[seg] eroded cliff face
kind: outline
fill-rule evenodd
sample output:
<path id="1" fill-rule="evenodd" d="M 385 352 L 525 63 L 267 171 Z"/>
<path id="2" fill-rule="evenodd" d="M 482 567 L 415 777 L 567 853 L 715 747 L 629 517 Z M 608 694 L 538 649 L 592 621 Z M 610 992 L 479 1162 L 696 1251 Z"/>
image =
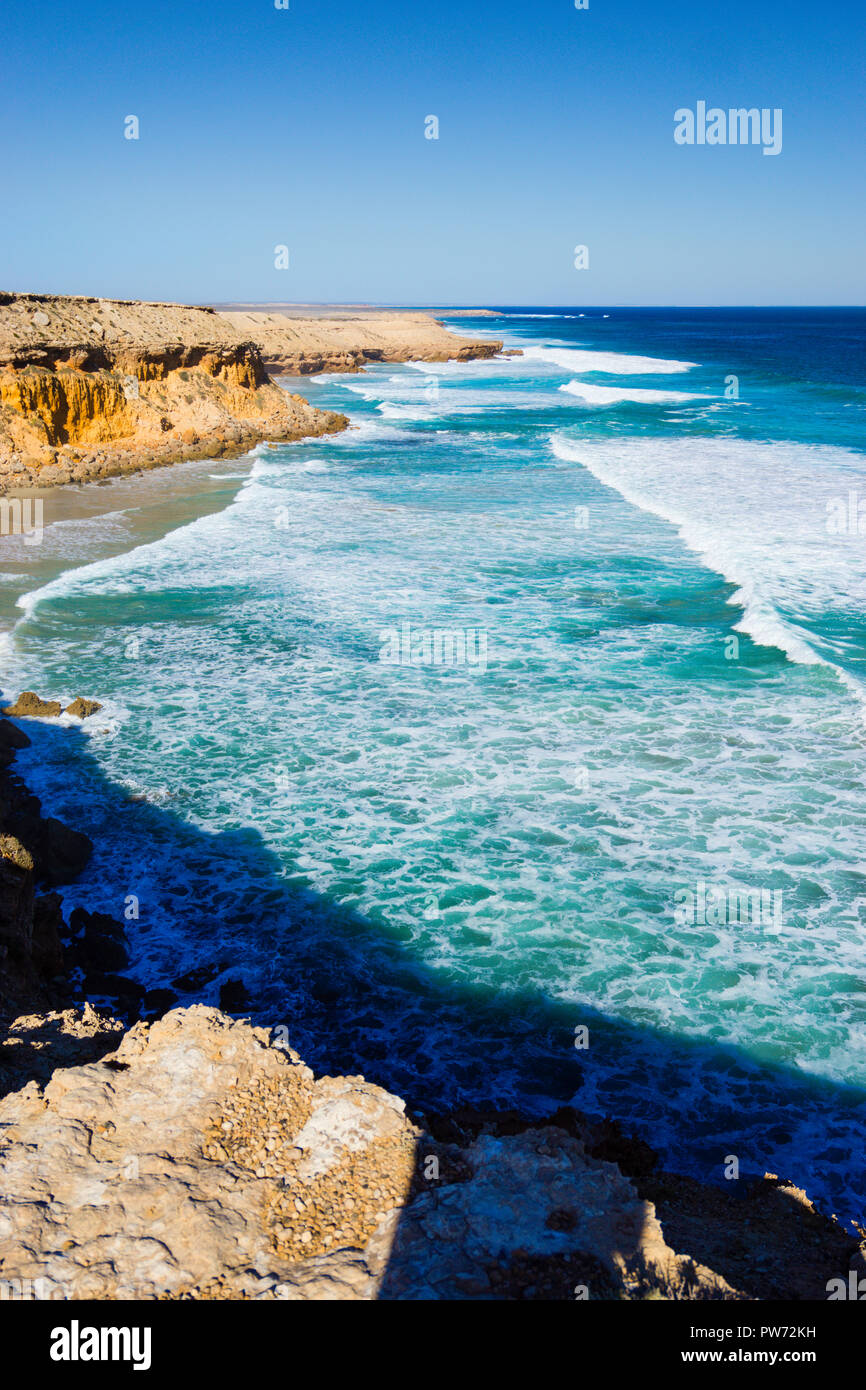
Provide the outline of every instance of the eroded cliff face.
<path id="1" fill-rule="evenodd" d="M 309 317 L 300 312 L 273 309 L 268 311 L 226 310 L 219 316 L 239 334 L 257 343 L 268 371 L 301 376 L 327 372 L 358 372 L 369 364 L 414 361 L 430 362 L 483 360 L 492 358 L 504 348 L 501 340 L 469 339 L 457 336 L 429 314 L 410 311 L 335 311 L 327 316 Z"/>
<path id="2" fill-rule="evenodd" d="M 238 454 L 263 439 L 281 441 L 344 429 L 345 417 L 316 410 L 299 396 L 288 394 L 270 381 L 255 343 L 243 340 L 211 310 L 17 295 L 0 295 L 0 491 L 92 479 L 190 458 Z"/>
<path id="3" fill-rule="evenodd" d="M 323 412 L 271 382 L 268 371 L 295 375 L 357 371 L 374 362 L 466 360 L 493 357 L 503 346 L 498 341 L 460 339 L 426 313 L 353 313 L 317 318 L 266 312 L 219 313 L 210 308 L 72 297 L 0 293 L 0 491 L 89 480 L 186 459 L 239 454 L 262 440 L 283 441 L 337 431 L 349 424 L 343 415 Z"/>
<path id="4" fill-rule="evenodd" d="M 40 803 L 11 769 L 16 752 L 31 742 L 23 730 L 6 719 L 0 719 L 0 1033 L 19 1012 L 64 1003 L 66 966 L 61 940 L 63 925 L 60 896 L 53 889 L 76 878 L 88 862 L 93 846 L 88 837 L 54 818 L 43 816 Z M 5 1056 L 0 1042 L 0 1094 L 5 1088 Z M 46 708 L 59 711 L 59 704 Z"/>

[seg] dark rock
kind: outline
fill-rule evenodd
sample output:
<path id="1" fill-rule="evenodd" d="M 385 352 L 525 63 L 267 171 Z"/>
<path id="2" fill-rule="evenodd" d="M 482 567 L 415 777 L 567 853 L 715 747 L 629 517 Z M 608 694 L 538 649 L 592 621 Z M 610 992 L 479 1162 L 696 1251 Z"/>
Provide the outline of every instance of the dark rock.
<path id="1" fill-rule="evenodd" d="M 174 991 L 164 988 L 157 988 L 146 991 L 142 1001 L 142 1007 L 147 1013 L 149 1017 L 159 1018 L 177 1004 L 178 998 Z"/>
<path id="2" fill-rule="evenodd" d="M 172 981 L 172 987 L 182 993 L 188 993 L 199 992 L 219 974 L 225 968 L 221 965 L 208 965 L 195 968 Z"/>
<path id="3" fill-rule="evenodd" d="M 625 1175 L 632 1178 L 642 1178 L 654 1173 L 659 1166 L 659 1156 L 645 1141 L 625 1134 L 616 1121 L 605 1118 L 590 1127 L 584 1139 L 587 1152 L 593 1157 L 616 1164 Z M 551 1123 L 559 1123 L 557 1116 L 552 1116 Z M 564 1110 L 557 1113 L 562 1116 Z"/>
<path id="4" fill-rule="evenodd" d="M 30 745 L 30 740 L 26 734 L 16 726 L 7 720 L 0 718 L 0 770 L 10 767 L 18 750 Z"/>
<path id="5" fill-rule="evenodd" d="M 31 746 L 31 741 L 24 731 L 5 719 L 0 719 L 0 749 L 7 750 L 17 750 Z"/>
<path id="6" fill-rule="evenodd" d="M 33 913 L 32 956 L 33 964 L 40 975 L 49 980 L 55 980 L 65 974 L 64 954 L 60 935 L 63 925 L 60 896 L 56 892 L 35 898 Z"/>
<path id="7" fill-rule="evenodd" d="M 333 1004 L 339 1002 L 341 995 L 341 991 L 339 987 L 327 981 L 317 981 L 311 987 L 311 995 L 319 1002 L 327 1004 Z"/>
<path id="8" fill-rule="evenodd" d="M 118 999 L 116 1000 L 138 1002 L 143 999 L 145 992 L 144 987 L 137 982 L 126 977 L 108 973 L 96 972 L 86 976 L 84 982 L 85 995 L 93 994 Z"/>
<path id="9" fill-rule="evenodd" d="M 83 908 L 74 908 L 70 915 L 69 922 L 70 931 L 76 934 L 93 934 L 110 938 L 121 942 L 125 941 L 125 930 L 122 924 L 106 914 L 98 912 L 90 912 Z"/>
<path id="10" fill-rule="evenodd" d="M 32 945 L 33 923 L 33 858 L 25 846 L 11 834 L 1 834 L 0 839 L 0 945 L 15 959 L 29 961 Z"/>
<path id="11" fill-rule="evenodd" d="M 54 817 L 41 820 L 36 842 L 33 846 L 37 879 L 50 886 L 65 884 L 78 877 L 89 861 L 93 850 L 93 842 L 83 833 L 71 829 Z"/>
<path id="12" fill-rule="evenodd" d="M 227 1012 L 241 1012 L 248 1006 L 249 997 L 242 980 L 229 980 L 220 985 L 220 1008 Z"/>
<path id="13" fill-rule="evenodd" d="M 67 948 L 66 956 L 70 964 L 90 972 L 102 973 L 123 970 L 129 963 L 128 953 L 122 944 L 109 937 L 93 933 L 80 939 L 73 940 Z"/>
<path id="14" fill-rule="evenodd" d="M 73 935 L 67 949 L 70 960 L 88 972 L 102 973 L 123 970 L 129 963 L 129 957 L 126 947 L 126 937 L 123 925 L 105 913 L 89 912 L 82 908 L 75 908 L 70 915 L 69 930 Z"/>
<path id="15" fill-rule="evenodd" d="M 87 912 L 82 908 L 75 908 L 70 917 L 70 927 L 76 934 L 68 949 L 71 959 L 86 972 L 104 973 L 122 969 L 129 964 L 129 956 L 126 950 L 126 936 L 120 923 L 102 912 Z"/>

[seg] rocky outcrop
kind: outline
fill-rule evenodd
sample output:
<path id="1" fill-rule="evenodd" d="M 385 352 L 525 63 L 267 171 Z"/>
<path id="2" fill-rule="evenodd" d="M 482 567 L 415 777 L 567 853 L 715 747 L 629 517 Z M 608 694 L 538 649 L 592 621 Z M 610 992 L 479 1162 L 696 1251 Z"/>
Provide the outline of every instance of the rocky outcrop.
<path id="1" fill-rule="evenodd" d="M 17 1015 L 5 1028 L 0 1049 L 0 1095 L 20 1090 L 33 1080 L 46 1085 L 56 1068 L 79 1065 L 94 1061 L 117 1048 L 125 1028 L 125 1024 L 86 1003 L 82 1006 Z"/>
<path id="2" fill-rule="evenodd" d="M 45 701 L 33 691 L 24 691 L 18 697 L 16 701 L 2 709 L 2 714 L 13 717 L 49 718 L 59 716 L 61 712 L 61 704 L 56 701 Z"/>
<path id="3" fill-rule="evenodd" d="M 62 918 L 59 899 L 56 894 L 37 895 L 35 889 L 37 874 L 34 854 L 14 835 L 4 831 L 0 835 L 0 1025 L 24 1008 L 47 1004 L 53 999 L 52 983 L 64 980 L 65 965 L 61 940 Z"/>
<path id="4" fill-rule="evenodd" d="M 408 1116 L 403 1101 L 360 1077 L 316 1077 L 284 1040 L 284 1031 L 256 1028 L 198 1004 L 134 1026 L 118 1042 L 117 1025 L 94 1014 L 49 1016 L 70 1049 L 92 1047 L 95 1059 L 46 1074 L 34 1020 L 19 1020 L 3 1052 L 30 1047 L 37 1078 L 0 1103 L 0 1284 L 42 1288 L 41 1297 L 135 1299 L 655 1299 L 825 1298 L 827 1280 L 863 1266 L 854 1240 L 815 1212 L 805 1195 L 769 1177 L 744 1199 L 730 1199 L 723 1236 L 714 1218 L 713 1191 L 672 1175 L 629 1177 L 620 1164 L 653 1165 L 646 1145 L 630 1146 L 610 1125 L 564 1111 L 544 1122 L 492 1115 L 428 1123 Z M 719 1259 L 712 1267 L 697 1256 L 709 1247 Z M 743 1282 L 728 1277 L 734 1263 Z M 658 1203 L 644 1189 L 653 1181 Z"/>
<path id="5" fill-rule="evenodd" d="M 329 372 L 356 372 L 371 364 L 386 362 L 468 360 L 493 358 L 503 347 L 501 341 L 462 338 L 448 331 L 440 322 L 426 314 L 409 312 L 346 311 L 325 316 L 305 316 L 303 311 L 274 309 L 266 311 L 223 311 L 221 317 L 240 334 L 256 342 L 268 371 L 298 376 Z"/>
<path id="6" fill-rule="evenodd" d="M 102 709 L 102 704 L 94 700 L 82 697 L 76 697 L 64 710 L 65 713 L 82 720 L 87 719 Z"/>
<path id="7" fill-rule="evenodd" d="M 5 707 L 0 712 L 6 716 L 18 718 L 57 718 L 61 713 L 61 703 L 57 701 L 44 700 L 33 691 L 23 691 L 12 704 Z M 83 720 L 103 709 L 100 702 L 84 697 L 76 697 L 62 712 Z"/>
<path id="8" fill-rule="evenodd" d="M 74 880 L 88 863 L 93 847 L 89 838 L 53 817 L 43 817 L 40 803 L 10 769 L 16 752 L 30 743 L 29 737 L 6 720 L 0 720 L 0 1026 L 21 1012 L 56 1006 L 68 997 L 67 968 L 62 942 L 66 930 L 57 893 L 43 891 Z M 26 692 L 38 706 L 44 704 L 30 692 Z"/>
<path id="9" fill-rule="evenodd" d="M 72 1001 L 97 1001 L 102 1011 L 118 1013 L 128 1025 L 141 1017 L 155 1018 L 178 1001 L 173 991 L 159 988 L 149 990 L 125 973 L 130 961 L 124 925 L 105 914 L 76 907 L 65 922 L 58 893 L 37 891 L 66 884 L 77 878 L 89 862 L 93 847 L 89 837 L 42 813 L 42 805 L 10 768 L 16 752 L 31 742 L 26 734 L 8 721 L 0 719 L 0 1027 L 10 1024 L 15 1015 L 65 1007 Z M 42 714 L 47 703 L 27 691 L 16 703 L 17 713 Z M 79 698 L 66 710 L 85 718 L 100 704 Z M 230 1007 L 244 1007 L 247 997 L 226 987 Z M 52 714 L 60 709 L 59 702 L 51 702 Z"/>
<path id="10" fill-rule="evenodd" d="M 79 482 L 189 458 L 225 456 L 244 452 L 261 440 L 295 439 L 343 429 L 345 417 L 318 411 L 300 397 L 288 394 L 270 381 L 255 343 L 243 339 L 212 310 L 178 306 L 3 293 L 0 297 L 0 491 L 27 486 Z"/>
<path id="11" fill-rule="evenodd" d="M 44 1088 L 34 1082 L 0 1102 L 0 1281 L 35 1281 L 62 1298 L 370 1298 L 647 1297 L 736 1298 L 726 1280 L 669 1248 L 654 1211 L 613 1164 L 590 1156 L 580 1139 L 552 1126 L 514 1135 L 481 1134 L 464 1149 L 442 1145 L 407 1117 L 402 1101 L 359 1077 L 315 1078 L 299 1057 L 271 1035 L 202 1005 L 130 1029 L 114 1052 L 96 1062 L 56 1071 Z"/>
<path id="12" fill-rule="evenodd" d="M 466 360 L 494 356 L 502 343 L 461 339 L 425 314 L 353 313 L 334 319 L 291 317 L 276 313 L 218 313 L 212 308 L 70 297 L 2 293 L 0 297 L 0 493 L 25 487 L 81 482 L 182 460 L 237 455 L 263 440 L 278 442 L 334 432 L 347 427 L 346 416 L 317 410 L 301 397 L 285 391 L 271 382 L 268 371 L 305 375 L 326 371 L 357 371 L 370 362 Z"/>

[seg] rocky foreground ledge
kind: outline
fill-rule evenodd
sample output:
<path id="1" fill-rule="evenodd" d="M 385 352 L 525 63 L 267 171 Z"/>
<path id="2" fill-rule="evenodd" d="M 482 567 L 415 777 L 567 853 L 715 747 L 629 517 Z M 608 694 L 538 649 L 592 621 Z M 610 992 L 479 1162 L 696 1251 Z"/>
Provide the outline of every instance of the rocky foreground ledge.
<path id="1" fill-rule="evenodd" d="M 482 1131 L 464 1143 L 443 1142 L 407 1117 L 403 1101 L 358 1077 L 315 1078 L 296 1053 L 274 1042 L 270 1034 L 204 1006 L 195 1006 L 131 1028 L 115 1051 L 92 1064 L 56 1071 L 44 1089 L 34 1082 L 0 1103 L 0 1279 L 37 1282 L 64 1298 L 482 1298 L 524 1295 L 571 1297 L 582 1284 L 590 1297 L 634 1297 L 653 1291 L 696 1298 L 737 1297 L 725 1279 L 669 1248 L 655 1213 L 614 1164 L 592 1157 L 584 1140 L 555 1125 L 507 1135 Z"/>
<path id="2" fill-rule="evenodd" d="M 802 1192 L 765 1182 L 745 1205 L 749 1213 L 721 1228 L 712 1193 L 684 1179 L 655 1178 L 670 1219 L 640 1191 L 645 1182 L 603 1155 L 613 1149 L 627 1166 L 630 1147 L 613 1128 L 564 1110 L 542 1125 L 507 1116 L 457 1115 L 431 1123 L 408 1117 L 403 1101 L 358 1076 L 316 1077 L 281 1037 L 198 1004 L 134 1026 L 101 1060 L 57 1070 L 45 1085 L 33 1081 L 0 1102 L 0 1284 L 44 1297 L 83 1299 L 671 1299 L 826 1298 L 826 1280 L 863 1267 L 854 1241 L 815 1213 Z M 667 1226 L 690 1232 L 693 1239 L 720 1259 L 716 1270 L 673 1248 Z M 645 1168 L 647 1151 L 636 1146 L 630 1160 Z"/>
<path id="3" fill-rule="evenodd" d="M 474 342 L 454 336 L 427 315 L 355 315 L 335 320 L 291 318 L 260 313 L 221 315 L 211 308 L 58 296 L 0 293 L 0 493 L 31 487 L 83 482 L 188 459 L 238 455 L 264 440 L 275 442 L 317 436 L 347 428 L 346 416 L 314 409 L 303 397 L 285 391 L 271 380 L 268 369 L 303 374 L 326 371 L 355 371 L 372 361 L 441 360 L 493 356 L 502 343 Z"/>
<path id="4" fill-rule="evenodd" d="M 292 1048 L 283 1028 L 258 1028 L 224 1010 L 197 1004 L 173 1009 L 170 991 L 148 990 L 120 974 L 128 960 L 122 925 L 78 907 L 66 917 L 58 887 L 80 875 L 93 849 L 87 836 L 48 816 L 11 768 L 16 752 L 30 740 L 18 724 L 0 723 L 0 1297 L 76 1299 L 778 1299 L 826 1299 L 829 1281 L 866 1272 L 858 1239 L 815 1210 L 804 1192 L 770 1175 L 735 1195 L 662 1170 L 654 1151 L 607 1122 L 564 1107 L 545 1120 L 467 1110 L 438 1116 L 409 1112 L 403 1100 L 358 1076 L 316 1077 Z M 43 711 L 50 703 L 27 691 L 10 710 Z M 82 993 L 116 1002 L 96 1007 Z"/>

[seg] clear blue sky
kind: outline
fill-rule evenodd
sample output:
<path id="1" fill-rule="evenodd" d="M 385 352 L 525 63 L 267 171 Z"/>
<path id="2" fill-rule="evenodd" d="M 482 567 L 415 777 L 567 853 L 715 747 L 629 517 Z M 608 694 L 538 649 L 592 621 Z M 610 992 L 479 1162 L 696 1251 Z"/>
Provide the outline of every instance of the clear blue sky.
<path id="1" fill-rule="evenodd" d="M 591 0 L 585 12 L 564 0 L 294 0 L 287 11 L 262 0 L 3 0 L 0 98 L 4 151 L 0 229 L 0 288 L 190 301 L 261 300 L 564 304 L 864 304 L 866 211 L 863 0 Z M 783 108 L 783 150 L 776 158 L 757 148 L 676 146 L 673 111 L 701 100 L 711 105 Z M 589 246 L 590 270 L 573 269 L 573 248 Z M 274 269 L 276 244 L 290 247 L 290 269 Z M 124 117 L 140 118 L 140 140 L 124 139 Z M 424 118 L 436 114 L 441 138 L 424 139 Z"/>

